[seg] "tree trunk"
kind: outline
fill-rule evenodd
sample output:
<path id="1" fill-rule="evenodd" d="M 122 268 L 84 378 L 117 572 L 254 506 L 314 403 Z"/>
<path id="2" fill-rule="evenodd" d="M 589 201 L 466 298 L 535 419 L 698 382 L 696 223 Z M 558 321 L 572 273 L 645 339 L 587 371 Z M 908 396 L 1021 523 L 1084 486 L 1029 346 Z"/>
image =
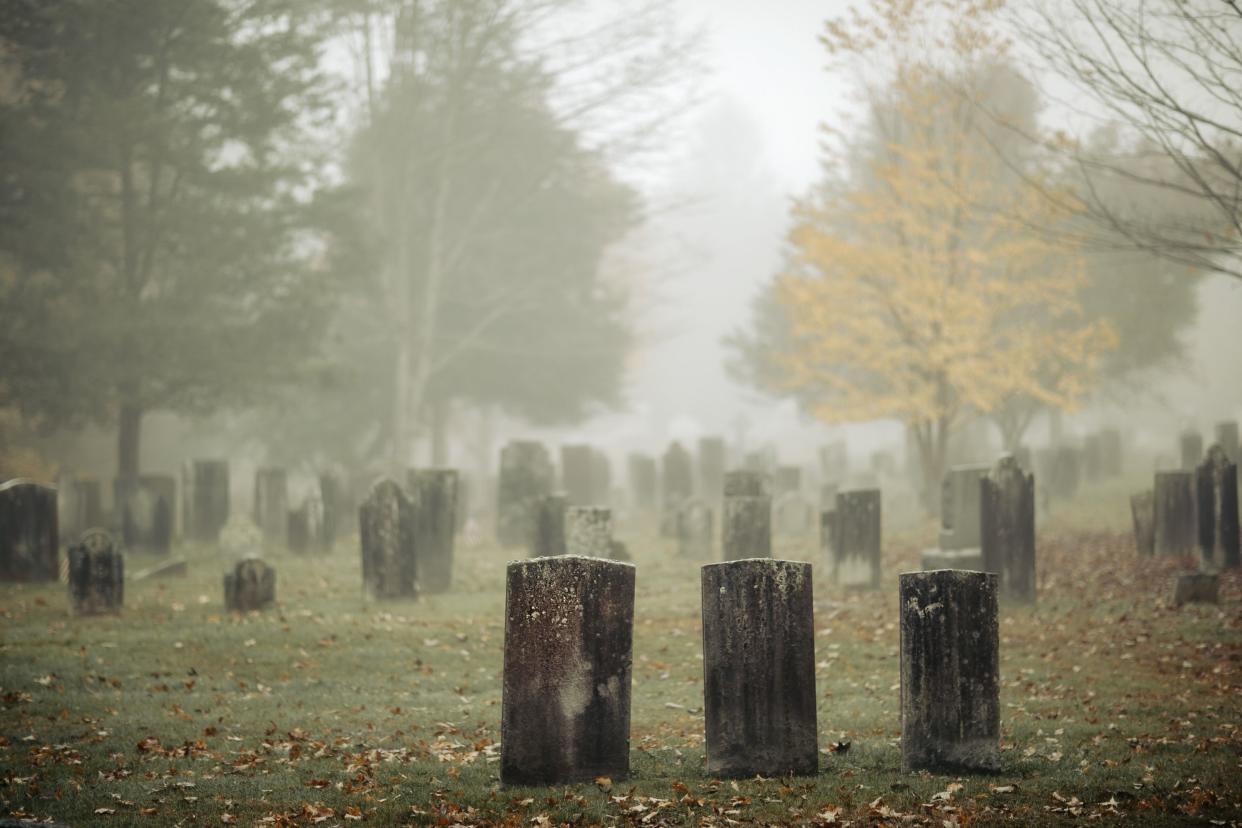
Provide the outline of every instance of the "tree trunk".
<path id="1" fill-rule="evenodd" d="M 129 482 L 137 481 L 140 469 L 140 447 L 141 427 L 144 411 L 140 405 L 130 402 L 125 402 L 120 405 L 118 432 L 118 452 L 117 475 L 119 479 Z"/>

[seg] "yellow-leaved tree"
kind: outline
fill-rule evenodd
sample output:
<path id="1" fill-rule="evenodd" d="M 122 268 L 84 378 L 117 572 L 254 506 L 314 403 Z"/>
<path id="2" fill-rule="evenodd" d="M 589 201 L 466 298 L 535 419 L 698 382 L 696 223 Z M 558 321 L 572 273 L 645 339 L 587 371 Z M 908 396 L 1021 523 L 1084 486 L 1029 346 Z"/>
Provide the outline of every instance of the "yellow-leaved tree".
<path id="1" fill-rule="evenodd" d="M 795 205 L 788 267 L 777 279 L 777 293 L 790 325 L 780 360 L 784 390 L 798 395 L 821 421 L 839 423 L 891 418 L 903 421 L 916 442 L 922 468 L 924 504 L 934 511 L 951 435 L 966 416 L 993 414 L 1011 444 L 1037 407 L 1071 408 L 1089 388 L 1100 356 L 1116 339 L 1107 323 L 1084 319 L 1076 297 L 1085 275 L 1081 255 L 1055 229 L 1071 219 L 1077 204 L 1071 193 L 1059 193 L 1034 150 L 1017 142 L 1036 128 L 1037 94 L 1006 60 L 1004 40 L 988 32 L 997 2 L 873 0 L 868 10 L 828 24 L 822 41 L 835 54 L 865 58 L 871 78 L 887 70 L 885 81 L 868 86 L 869 127 L 862 140 L 835 146 L 846 172 L 828 175 L 820 187 Z"/>

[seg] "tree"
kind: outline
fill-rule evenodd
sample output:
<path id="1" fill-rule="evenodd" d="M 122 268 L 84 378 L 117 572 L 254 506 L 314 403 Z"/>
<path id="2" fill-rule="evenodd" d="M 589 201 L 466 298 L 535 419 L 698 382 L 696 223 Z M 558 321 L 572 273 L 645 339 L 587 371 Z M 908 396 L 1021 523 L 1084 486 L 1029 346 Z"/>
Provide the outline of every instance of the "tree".
<path id="1" fill-rule="evenodd" d="M 254 401 L 292 379 L 315 344 L 331 297 L 322 228 L 327 203 L 313 199 L 318 183 L 307 134 L 328 111 L 319 65 L 321 37 L 314 14 L 297 13 L 281 0 L 9 0 L 0 16 L 0 50 L 12 83 L 0 106 L 3 176 L 0 194 L 0 251 L 8 277 L 0 290 L 0 358 L 6 366 L 4 394 L 47 426 L 114 417 L 118 425 L 118 475 L 132 480 L 138 472 L 143 414 L 160 409 L 200 413 Z"/>

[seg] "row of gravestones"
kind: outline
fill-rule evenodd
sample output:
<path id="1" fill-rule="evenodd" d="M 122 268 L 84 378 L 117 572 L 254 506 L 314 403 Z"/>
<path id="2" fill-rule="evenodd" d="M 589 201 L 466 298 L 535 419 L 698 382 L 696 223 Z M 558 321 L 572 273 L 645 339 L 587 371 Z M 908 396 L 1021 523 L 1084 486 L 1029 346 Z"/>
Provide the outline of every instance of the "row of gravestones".
<path id="1" fill-rule="evenodd" d="M 504 784 L 553 785 L 627 776 L 629 768 L 630 707 L 635 569 L 631 564 L 574 556 L 512 562 L 507 569 L 502 711 L 501 779 Z M 818 772 L 812 569 L 811 564 L 756 558 L 705 565 L 701 569 L 706 771 L 712 777 L 778 776 Z M 1000 770 L 997 575 L 944 570 L 903 574 L 900 581 L 901 766 L 908 771 L 996 772 Z"/>
<path id="2" fill-rule="evenodd" d="M 388 478 L 376 481 L 359 508 L 359 530 L 364 588 L 376 598 L 415 597 L 420 591 L 437 592 L 449 589 L 452 579 L 460 477 L 455 469 L 420 469 L 408 471 L 405 487 Z"/>
<path id="3" fill-rule="evenodd" d="M 1184 471 L 1193 471 L 1200 467 L 1206 458 L 1204 447 L 1204 439 L 1201 433 L 1194 429 L 1188 429 L 1178 434 L 1178 447 L 1180 459 L 1180 469 Z M 1225 421 L 1215 425 L 1215 445 L 1219 446 L 1229 461 L 1235 463 L 1242 461 L 1242 449 L 1239 438 L 1239 424 L 1234 421 Z"/>

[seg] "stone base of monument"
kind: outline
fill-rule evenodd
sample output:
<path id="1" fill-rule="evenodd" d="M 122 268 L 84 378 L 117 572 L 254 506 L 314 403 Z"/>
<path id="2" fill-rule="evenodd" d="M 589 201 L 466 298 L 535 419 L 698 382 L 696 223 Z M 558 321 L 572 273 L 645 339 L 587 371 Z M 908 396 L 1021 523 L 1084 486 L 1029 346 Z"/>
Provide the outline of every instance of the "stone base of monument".
<path id="1" fill-rule="evenodd" d="M 175 577 L 185 577 L 188 573 L 188 562 L 184 559 L 176 559 L 135 572 L 130 579 L 135 582 L 146 580 L 160 580 Z"/>
<path id="2" fill-rule="evenodd" d="M 1174 606 L 1181 606 L 1187 603 L 1219 603 L 1219 575 L 1211 573 L 1181 573 L 1176 576 L 1173 588 L 1172 601 Z"/>
<path id="3" fill-rule="evenodd" d="M 983 557 L 981 548 L 976 547 L 967 549 L 949 550 L 937 548 L 923 549 L 921 556 L 921 569 L 925 571 L 944 569 L 951 569 L 971 571 L 983 571 Z"/>
<path id="4" fill-rule="evenodd" d="M 224 597 L 226 609 L 230 611 L 247 612 L 264 609 L 274 603 L 276 575 L 275 570 L 259 559 L 252 558 L 237 562 L 233 572 L 224 575 Z"/>

